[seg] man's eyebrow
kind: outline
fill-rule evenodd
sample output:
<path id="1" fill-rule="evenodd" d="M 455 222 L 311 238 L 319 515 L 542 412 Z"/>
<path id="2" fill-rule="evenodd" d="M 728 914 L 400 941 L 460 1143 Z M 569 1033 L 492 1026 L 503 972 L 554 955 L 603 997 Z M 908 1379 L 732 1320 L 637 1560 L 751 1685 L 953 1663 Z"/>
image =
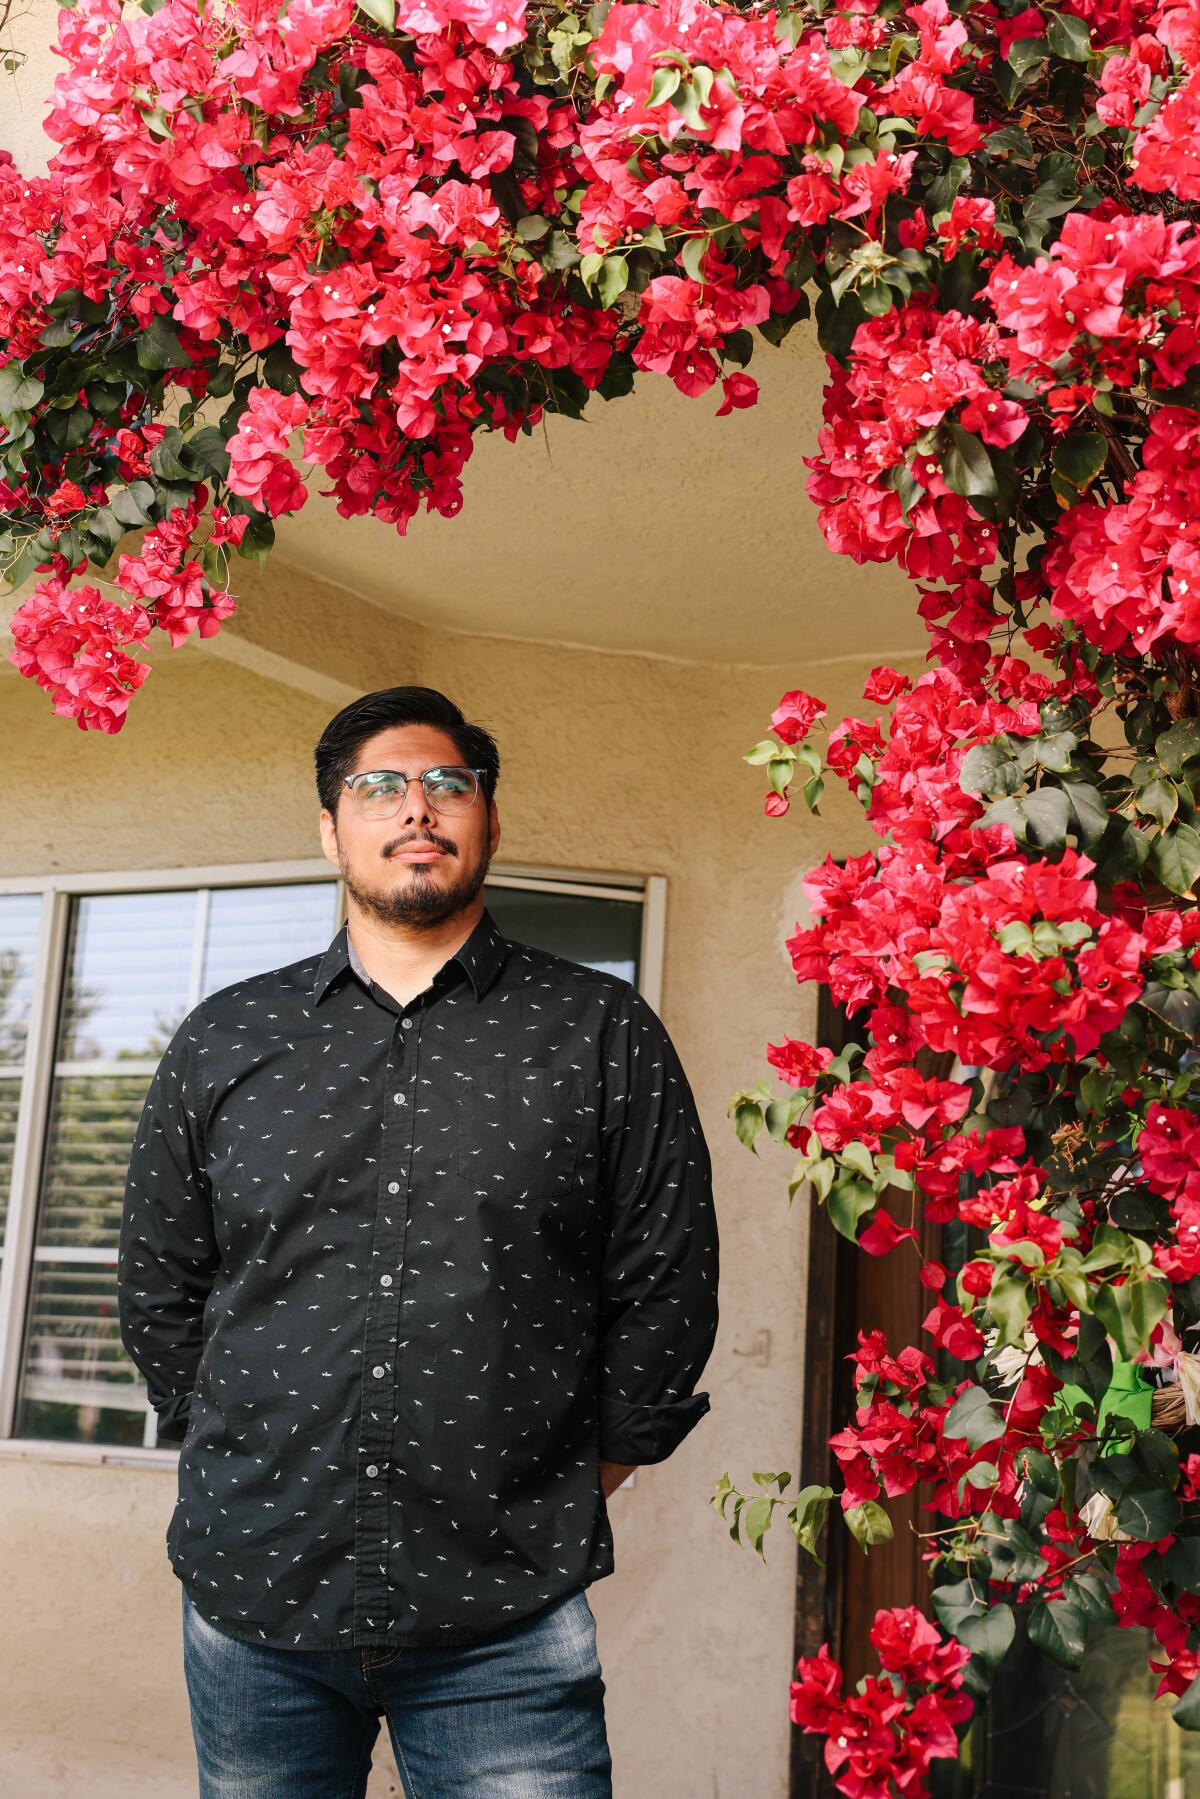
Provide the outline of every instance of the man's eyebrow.
<path id="1" fill-rule="evenodd" d="M 406 778 L 417 778 L 408 775 L 406 771 L 383 766 L 355 772 L 359 773 L 395 773 L 404 774 Z M 439 762 L 420 772 L 427 773 L 439 768 L 454 768 L 465 767 L 469 765 Z"/>

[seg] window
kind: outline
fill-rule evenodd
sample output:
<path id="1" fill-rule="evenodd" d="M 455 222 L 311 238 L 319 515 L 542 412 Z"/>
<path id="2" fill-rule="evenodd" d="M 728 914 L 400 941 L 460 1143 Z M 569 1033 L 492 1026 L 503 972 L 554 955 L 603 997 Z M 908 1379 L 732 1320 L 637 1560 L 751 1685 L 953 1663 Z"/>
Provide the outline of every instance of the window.
<path id="1" fill-rule="evenodd" d="M 115 1277 L 125 1171 L 144 1096 L 159 1059 L 181 1019 L 205 996 L 235 981 L 322 951 L 344 917 L 344 890 L 323 862 L 249 871 L 199 870 L 188 876 L 72 880 L 0 889 L 0 1435 L 17 1446 L 82 1445 L 134 1454 L 156 1448 L 155 1419 L 144 1384 L 120 1342 Z M 629 979 L 657 1005 L 663 886 L 660 876 L 637 882 L 493 870 L 485 887 L 486 902 L 504 934 Z"/>

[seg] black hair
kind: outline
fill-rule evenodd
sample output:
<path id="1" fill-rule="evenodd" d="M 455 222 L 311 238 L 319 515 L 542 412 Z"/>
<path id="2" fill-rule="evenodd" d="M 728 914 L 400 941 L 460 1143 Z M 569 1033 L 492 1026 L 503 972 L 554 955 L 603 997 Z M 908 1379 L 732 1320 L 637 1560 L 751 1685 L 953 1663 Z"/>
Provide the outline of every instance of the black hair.
<path id="1" fill-rule="evenodd" d="M 362 744 L 379 732 L 388 728 L 419 724 L 441 729 L 454 739 L 462 763 L 482 770 L 481 783 L 485 802 L 491 803 L 499 776 L 500 762 L 497 745 L 489 732 L 480 725 L 469 723 L 458 706 L 439 690 L 424 686 L 402 685 L 362 695 L 338 712 L 327 724 L 314 751 L 317 788 L 322 807 L 336 819 L 338 802 L 345 778 L 351 774 Z"/>

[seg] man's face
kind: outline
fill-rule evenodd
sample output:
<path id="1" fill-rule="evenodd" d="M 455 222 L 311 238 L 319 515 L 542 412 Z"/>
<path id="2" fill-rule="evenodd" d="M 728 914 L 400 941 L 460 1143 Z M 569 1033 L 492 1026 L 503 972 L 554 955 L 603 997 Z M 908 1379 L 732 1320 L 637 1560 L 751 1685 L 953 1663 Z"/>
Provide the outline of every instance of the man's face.
<path id="1" fill-rule="evenodd" d="M 360 815 L 350 790 L 342 787 L 334 819 L 326 809 L 319 816 L 324 855 L 338 866 L 348 891 L 358 906 L 386 923 L 429 924 L 449 918 L 470 905 L 482 887 L 500 836 L 496 805 L 487 806 L 482 789 L 468 809 L 440 813 L 429 805 L 419 778 L 427 769 L 448 764 L 461 767 L 463 759 L 454 739 L 439 729 L 420 724 L 382 730 L 361 746 L 352 772 L 396 770 L 410 777 L 404 801 L 391 817 L 375 820 Z M 424 848 L 444 852 L 425 860 L 411 859 L 411 853 Z"/>

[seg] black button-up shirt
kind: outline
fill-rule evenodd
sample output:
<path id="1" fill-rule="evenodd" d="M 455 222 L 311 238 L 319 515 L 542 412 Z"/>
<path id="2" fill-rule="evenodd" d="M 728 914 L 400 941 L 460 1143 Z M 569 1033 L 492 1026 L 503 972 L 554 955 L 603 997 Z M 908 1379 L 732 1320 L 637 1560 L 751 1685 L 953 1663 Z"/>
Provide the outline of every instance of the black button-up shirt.
<path id="1" fill-rule="evenodd" d="M 146 1379 L 163 1441 L 181 1441 L 178 1500 L 166 1532 L 169 1561 L 204 1617 L 244 1640 L 307 1650 L 470 1642 L 614 1571 L 613 1540 L 596 1464 L 663 1461 L 709 1408 L 708 1394 L 693 1391 L 717 1331 L 718 1242 L 708 1152 L 686 1076 L 662 1022 L 629 982 L 504 938 L 486 909 L 466 941 L 411 1003 L 401 1005 L 366 974 L 342 925 L 324 953 L 226 987 L 193 1008 L 175 1033 L 151 1082 L 130 1160 L 119 1244 L 118 1287 L 122 1343 Z"/>

